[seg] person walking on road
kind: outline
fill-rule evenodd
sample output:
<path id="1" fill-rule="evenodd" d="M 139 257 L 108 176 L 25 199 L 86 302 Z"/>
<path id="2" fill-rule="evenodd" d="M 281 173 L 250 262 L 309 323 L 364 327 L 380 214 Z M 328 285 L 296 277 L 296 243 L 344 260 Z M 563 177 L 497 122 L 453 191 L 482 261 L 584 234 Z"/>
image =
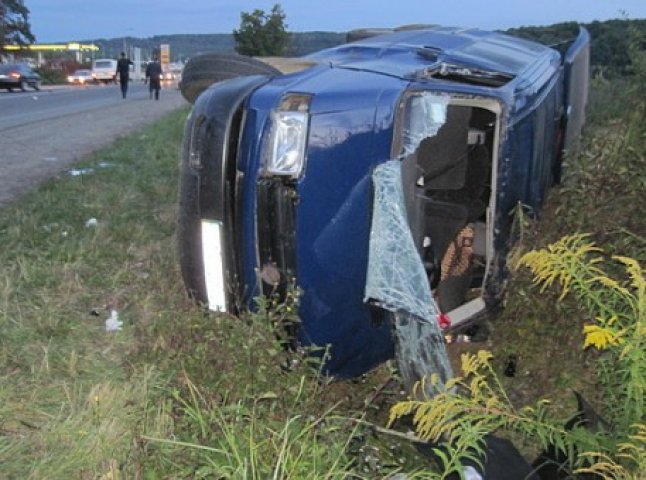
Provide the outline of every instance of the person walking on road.
<path id="1" fill-rule="evenodd" d="M 123 99 L 125 99 L 127 94 L 129 80 L 130 66 L 135 64 L 128 58 L 126 56 L 125 52 L 121 52 L 121 58 L 117 62 L 116 74 L 119 76 L 121 90 Z"/>
<path id="2" fill-rule="evenodd" d="M 148 64 L 146 70 L 145 77 L 146 75 L 145 83 L 149 82 L 149 96 L 151 100 L 154 94 L 155 100 L 159 100 L 159 94 L 161 86 L 161 79 L 162 71 L 160 63 L 158 61 L 157 57 L 153 57 L 153 61 Z"/>

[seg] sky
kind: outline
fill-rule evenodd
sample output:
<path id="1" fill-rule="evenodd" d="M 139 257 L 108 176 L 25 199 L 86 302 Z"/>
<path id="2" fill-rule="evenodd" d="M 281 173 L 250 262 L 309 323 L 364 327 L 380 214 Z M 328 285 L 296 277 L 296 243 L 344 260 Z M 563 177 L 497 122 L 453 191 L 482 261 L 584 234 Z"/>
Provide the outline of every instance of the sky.
<path id="1" fill-rule="evenodd" d="M 358 28 L 396 27 L 400 25 L 422 23 L 490 29 L 497 29 L 533 25 L 547 25 L 567 21 L 588 22 L 613 18 L 646 18 L 646 0 L 375 0 L 284 0 L 280 1 L 224 0 L 23 0 L 29 9 L 32 32 L 39 43 L 79 41 L 98 38 L 137 37 L 142 38 L 167 34 L 230 33 L 240 25 L 240 13 L 258 9 L 269 12 L 274 4 L 279 3 L 286 15 L 287 29 L 292 32 L 321 31 L 343 32 Z"/>

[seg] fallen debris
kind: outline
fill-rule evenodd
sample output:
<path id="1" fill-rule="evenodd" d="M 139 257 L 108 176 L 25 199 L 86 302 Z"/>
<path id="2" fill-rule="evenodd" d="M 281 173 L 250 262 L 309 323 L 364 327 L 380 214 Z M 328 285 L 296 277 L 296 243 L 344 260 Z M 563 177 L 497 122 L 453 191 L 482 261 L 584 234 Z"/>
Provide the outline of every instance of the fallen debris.
<path id="1" fill-rule="evenodd" d="M 107 332 L 122 330 L 123 322 L 118 319 L 118 313 L 116 310 L 112 310 L 109 318 L 105 322 L 105 327 Z"/>
<path id="2" fill-rule="evenodd" d="M 92 174 L 94 173 L 94 169 L 90 168 L 83 168 L 81 169 L 72 169 L 68 170 L 68 174 L 72 176 L 79 176 L 83 175 Z"/>

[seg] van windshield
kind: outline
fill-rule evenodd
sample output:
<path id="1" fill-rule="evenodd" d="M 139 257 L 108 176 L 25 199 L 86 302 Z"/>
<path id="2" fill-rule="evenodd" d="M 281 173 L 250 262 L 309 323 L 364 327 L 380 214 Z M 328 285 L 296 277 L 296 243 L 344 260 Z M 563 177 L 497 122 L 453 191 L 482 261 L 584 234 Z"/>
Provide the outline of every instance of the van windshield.
<path id="1" fill-rule="evenodd" d="M 99 61 L 95 62 L 95 68 L 111 68 L 111 62 L 107 61 Z"/>

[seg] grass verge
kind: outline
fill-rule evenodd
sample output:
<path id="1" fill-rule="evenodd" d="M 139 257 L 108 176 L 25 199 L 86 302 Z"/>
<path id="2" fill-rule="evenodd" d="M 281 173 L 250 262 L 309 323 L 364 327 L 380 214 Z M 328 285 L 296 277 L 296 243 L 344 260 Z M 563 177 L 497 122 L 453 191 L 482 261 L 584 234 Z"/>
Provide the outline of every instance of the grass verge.
<path id="1" fill-rule="evenodd" d="M 150 427 L 153 392 L 168 379 L 164 372 L 150 364 L 135 364 L 130 360 L 137 347 L 137 330 L 155 321 L 177 319 L 166 299 L 180 300 L 171 246 L 174 229 L 175 164 L 185 111 L 118 142 L 111 148 L 98 153 L 80 167 L 86 174 L 75 176 L 64 174 L 0 213 L 0 339 L 0 461 L 4 475 L 9 478 L 92 478 L 128 461 L 136 434 Z M 105 321 L 114 309 L 123 323 L 121 331 L 106 332 Z"/>
<path id="2" fill-rule="evenodd" d="M 643 264 L 646 259 L 646 223 L 641 212 L 646 182 L 646 139 L 643 128 L 644 103 L 635 100 L 636 86 L 628 81 L 618 79 L 613 82 L 598 80 L 593 83 L 584 145 L 579 155 L 566 159 L 564 184 L 552 190 L 539 220 L 528 226 L 518 248 L 521 252 L 544 247 L 566 235 L 578 232 L 590 234 L 590 240 L 603 249 L 608 259 L 613 255 L 630 256 Z M 497 365 L 501 374 L 510 355 L 516 358 L 516 375 L 505 379 L 514 402 L 523 405 L 548 396 L 566 416 L 575 410 L 575 400 L 571 390 L 582 392 L 590 399 L 602 406 L 604 399 L 598 397 L 594 371 L 598 354 L 591 349 L 583 349 L 583 325 L 589 321 L 584 308 L 571 298 L 560 302 L 556 291 L 541 292 L 533 285 L 528 272 L 518 272 L 511 283 L 504 311 L 491 325 Z"/>

